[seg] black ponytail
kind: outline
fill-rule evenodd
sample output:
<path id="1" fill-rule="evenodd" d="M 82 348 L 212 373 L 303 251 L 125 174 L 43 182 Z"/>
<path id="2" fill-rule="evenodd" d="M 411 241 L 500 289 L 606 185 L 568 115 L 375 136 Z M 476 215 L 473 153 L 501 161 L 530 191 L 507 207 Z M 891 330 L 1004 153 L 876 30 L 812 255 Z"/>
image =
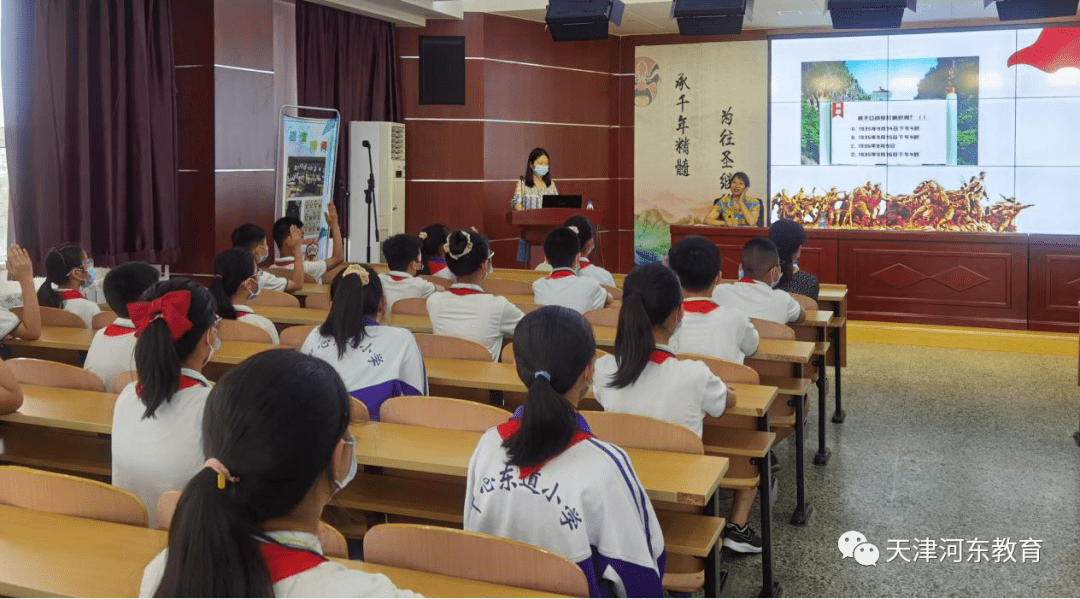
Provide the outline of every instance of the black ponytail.
<path id="1" fill-rule="evenodd" d="M 489 258 L 490 254 L 490 245 L 485 235 L 474 231 L 459 230 L 451 234 L 448 239 L 448 251 L 446 255 L 446 263 L 451 272 L 458 277 L 468 276 L 478 271 Z"/>
<path id="2" fill-rule="evenodd" d="M 779 285 L 784 285 L 791 281 L 794 275 L 794 255 L 806 241 L 806 234 L 802 224 L 797 221 L 789 219 L 782 219 L 774 222 L 770 227 L 768 238 L 775 244 L 782 273 Z"/>
<path id="3" fill-rule="evenodd" d="M 679 308 L 682 300 L 681 289 L 678 277 L 670 268 L 661 264 L 651 264 L 635 268 L 625 279 L 623 290 L 623 304 L 620 310 L 614 347 L 617 369 L 610 386 L 620 389 L 633 385 L 646 367 L 655 344 L 653 327 L 667 320 L 673 312 Z"/>
<path id="4" fill-rule="evenodd" d="M 331 284 L 330 290 L 332 301 L 331 309 L 325 322 L 318 328 L 321 336 L 334 338 L 337 345 L 339 358 L 343 357 L 348 345 L 356 349 L 366 336 L 365 317 L 374 319 L 377 315 L 383 296 L 383 289 L 379 276 L 369 265 L 359 265 L 368 272 L 369 281 L 365 286 L 357 273 L 345 277 L 346 268 L 337 274 Z"/>
<path id="5" fill-rule="evenodd" d="M 235 247 L 226 250 L 218 254 L 214 263 L 214 279 L 210 287 L 210 291 L 217 305 L 217 314 L 223 318 L 236 320 L 238 316 L 231 299 L 242 283 L 255 275 L 257 268 L 251 253 L 245 249 Z"/>
<path id="6" fill-rule="evenodd" d="M 340 377 L 328 363 L 292 350 L 279 349 L 259 353 L 227 372 L 211 392 L 203 418 L 203 446 L 206 457 L 218 459 L 238 480 L 218 489 L 216 472 L 206 467 L 194 476 L 183 490 L 170 530 L 166 566 L 155 597 L 273 597 L 273 584 L 259 550 L 260 542 L 270 542 L 262 528 L 265 521 L 290 514 L 322 476 L 330 479 L 334 449 L 345 434 L 349 421 L 349 397 Z"/>
<path id="7" fill-rule="evenodd" d="M 431 259 L 439 256 L 440 250 L 446 242 L 450 234 L 449 228 L 441 223 L 434 223 L 423 228 L 422 231 L 422 245 L 421 249 L 422 259 L 424 266 L 420 274 L 433 274 L 430 270 L 428 263 Z"/>
<path id="8" fill-rule="evenodd" d="M 573 406 L 563 397 L 574 385 L 595 357 L 595 341 L 591 327 L 581 314 L 572 309 L 556 306 L 547 306 L 525 315 L 515 328 L 513 343 L 517 373 L 528 388 L 528 397 L 523 405 L 519 432 L 503 442 L 511 465 L 529 467 L 542 464 L 565 449 L 577 430 L 576 412 Z"/>
<path id="9" fill-rule="evenodd" d="M 46 280 L 39 286 L 37 293 L 38 301 L 40 306 L 50 307 L 59 309 L 63 307 L 62 300 L 57 291 L 53 289 L 53 285 L 63 285 L 68 283 L 72 269 L 82 266 L 83 251 L 77 244 L 70 243 L 55 247 L 45 256 Z"/>
<path id="10" fill-rule="evenodd" d="M 157 409 L 171 398 L 179 388 L 182 364 L 195 349 L 205 333 L 214 324 L 216 307 L 214 299 L 206 288 L 186 278 L 176 278 L 152 285 L 140 298 L 140 302 L 150 302 L 172 291 L 188 291 L 191 295 L 191 304 L 186 316 L 194 326 L 175 342 L 165 318 L 159 318 L 150 322 L 140 335 L 134 349 L 134 357 L 139 384 L 139 396 L 146 408 L 143 418 L 153 417 Z"/>

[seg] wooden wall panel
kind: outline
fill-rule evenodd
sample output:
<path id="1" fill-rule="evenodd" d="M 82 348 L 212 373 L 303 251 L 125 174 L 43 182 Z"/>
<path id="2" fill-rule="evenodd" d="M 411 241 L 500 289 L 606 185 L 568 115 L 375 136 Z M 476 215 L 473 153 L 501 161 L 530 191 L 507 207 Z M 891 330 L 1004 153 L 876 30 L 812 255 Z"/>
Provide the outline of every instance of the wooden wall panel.
<path id="1" fill-rule="evenodd" d="M 490 61 L 484 61 L 484 101 L 486 118 L 518 120 L 526 116 L 530 120 L 543 122 L 609 125 L 615 122 L 611 99 L 616 94 L 617 78 L 609 74 L 548 68 L 526 64 Z"/>
<path id="2" fill-rule="evenodd" d="M 171 267 L 175 273 L 212 273 L 215 243 L 215 225 L 214 176 L 210 169 L 191 172 L 179 172 L 178 177 L 178 191 L 180 199 L 181 255 L 179 262 Z"/>
<path id="3" fill-rule="evenodd" d="M 258 224 L 270 235 L 276 215 L 274 211 L 275 173 L 271 171 L 247 172 L 214 172 L 214 181 L 216 202 L 215 211 L 215 254 L 231 246 L 231 232 L 237 227 L 246 223 Z M 273 241 L 269 240 L 269 245 L 273 246 Z"/>
<path id="4" fill-rule="evenodd" d="M 419 60 L 415 58 L 399 58 L 403 113 L 407 119 L 426 118 L 457 119 L 479 119 L 483 117 L 484 95 L 483 86 L 484 62 L 477 60 L 466 60 L 465 65 L 466 97 L 464 105 L 419 105 Z M 406 121 L 411 124 L 418 121 Z"/>
<path id="5" fill-rule="evenodd" d="M 214 150 L 215 143 L 214 132 L 214 68 L 209 66 L 178 68 L 175 73 L 177 104 L 178 168 L 182 170 L 205 169 L 213 169 L 215 157 Z"/>
<path id="6" fill-rule="evenodd" d="M 215 0 L 186 0 L 172 5 L 174 56 L 176 65 L 212 65 L 214 61 L 214 48 L 207 35 L 213 29 Z"/>
<path id="7" fill-rule="evenodd" d="M 485 140 L 485 123 L 473 121 L 410 121 L 407 127 L 406 156 L 407 176 L 409 180 L 480 180 L 484 178 L 483 152 Z"/>
<path id="8" fill-rule="evenodd" d="M 617 58 L 619 49 L 619 37 L 613 36 L 607 40 L 555 43 L 543 23 L 490 14 L 485 16 L 483 30 L 485 56 L 494 59 L 517 61 L 543 65 L 557 66 L 608 73 L 613 71 L 612 66 Z"/>
<path id="9" fill-rule="evenodd" d="M 436 222 L 441 222 L 452 229 L 473 227 L 482 228 L 483 209 L 484 184 L 479 182 L 417 182 L 409 181 L 406 185 L 406 192 L 409 202 L 406 208 L 406 230 L 415 235 L 426 225 Z"/>
<path id="10" fill-rule="evenodd" d="M 529 152 L 535 147 L 544 147 L 551 156 L 551 173 L 556 182 L 573 179 L 614 178 L 617 172 L 612 156 L 612 129 L 605 127 L 584 127 L 520 123 L 486 122 L 484 137 L 484 156 L 485 178 L 491 180 L 515 180 L 523 175 Z M 560 191 L 568 192 L 563 185 L 558 184 Z"/>
<path id="11" fill-rule="evenodd" d="M 214 64 L 273 71 L 273 17 L 271 0 L 219 0 L 214 3 L 213 41 L 214 55 Z"/>
<path id="12" fill-rule="evenodd" d="M 1080 237 L 1039 235 L 1031 237 L 1029 256 L 1030 263 L 1029 324 L 1032 329 L 1075 332 L 1078 314 L 1077 303 L 1080 299 Z"/>
<path id="13" fill-rule="evenodd" d="M 274 106 L 274 78 L 272 74 L 233 69 L 215 68 L 214 73 L 214 130 L 215 156 L 214 163 L 217 169 L 275 169 L 275 158 L 278 108 Z M 272 212 L 274 197 L 272 193 L 265 201 L 269 201 Z"/>

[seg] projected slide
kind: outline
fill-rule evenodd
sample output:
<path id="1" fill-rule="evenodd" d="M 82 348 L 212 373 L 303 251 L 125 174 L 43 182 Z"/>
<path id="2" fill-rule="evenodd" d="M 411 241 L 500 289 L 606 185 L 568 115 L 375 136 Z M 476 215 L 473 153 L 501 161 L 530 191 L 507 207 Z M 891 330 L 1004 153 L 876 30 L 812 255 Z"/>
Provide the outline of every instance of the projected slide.
<path id="1" fill-rule="evenodd" d="M 1080 28 L 1057 28 L 774 40 L 771 47 L 772 67 L 770 188 L 772 218 L 795 218 L 810 227 L 1080 234 L 1080 213 L 1072 201 L 1080 170 Z"/>

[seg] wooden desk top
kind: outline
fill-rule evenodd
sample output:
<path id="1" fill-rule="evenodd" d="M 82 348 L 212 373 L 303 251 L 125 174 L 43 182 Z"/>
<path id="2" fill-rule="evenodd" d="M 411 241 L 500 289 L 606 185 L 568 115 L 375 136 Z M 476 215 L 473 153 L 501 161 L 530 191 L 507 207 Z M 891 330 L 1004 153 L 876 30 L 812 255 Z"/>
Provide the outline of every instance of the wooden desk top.
<path id="1" fill-rule="evenodd" d="M 215 353 L 210 362 L 213 364 L 236 365 L 254 354 L 279 347 L 267 343 L 263 343 L 243 341 L 223 341 L 220 350 Z"/>
<path id="2" fill-rule="evenodd" d="M 37 596 L 80 597 L 137 597 L 144 566 L 167 545 L 167 532 L 48 513 L 0 505 L 0 565 L 0 595 L 16 597 Z M 397 586 L 431 597 L 554 597 L 552 595 L 530 590 L 355 561 L 335 559 L 352 569 L 387 575 Z"/>
<path id="3" fill-rule="evenodd" d="M 258 306 L 254 308 L 256 313 L 270 320 L 275 324 L 298 325 L 321 325 L 327 318 L 329 311 L 324 309 L 304 308 L 272 306 Z"/>
<path id="4" fill-rule="evenodd" d="M 84 351 L 88 349 L 96 331 L 89 329 L 83 329 L 68 327 L 42 326 L 42 333 L 40 338 L 36 340 L 28 340 L 16 338 L 4 339 L 3 344 L 17 346 L 26 346 L 53 349 Z"/>
<path id="5" fill-rule="evenodd" d="M 814 311 L 804 311 L 804 321 L 800 323 L 794 323 L 790 326 L 797 327 L 806 327 L 823 328 L 828 327 L 835 312 L 823 310 L 818 310 Z"/>
<path id="6" fill-rule="evenodd" d="M 436 473 L 465 478 L 467 474 L 469 461 L 481 435 L 473 432 L 445 430 L 380 422 L 357 423 L 350 427 L 356 438 L 357 459 L 360 464 L 403 469 L 417 472 Z M 640 480 L 653 500 L 703 506 L 716 490 L 728 467 L 727 458 L 637 449 L 626 449 Z"/>
<path id="7" fill-rule="evenodd" d="M 815 343 L 798 341 L 791 341 L 775 339 L 761 339 L 756 353 L 746 359 L 801 364 L 806 364 L 811 361 L 815 347 Z"/>
<path id="8" fill-rule="evenodd" d="M 300 296 L 304 296 L 322 294 L 329 294 L 330 286 L 329 284 L 306 283 L 298 290 L 292 292 L 293 295 Z"/>
<path id="9" fill-rule="evenodd" d="M 110 434 L 116 394 L 56 388 L 33 385 L 21 385 L 24 397 L 24 403 L 17 412 L 0 416 L 0 421 L 100 434 Z"/>

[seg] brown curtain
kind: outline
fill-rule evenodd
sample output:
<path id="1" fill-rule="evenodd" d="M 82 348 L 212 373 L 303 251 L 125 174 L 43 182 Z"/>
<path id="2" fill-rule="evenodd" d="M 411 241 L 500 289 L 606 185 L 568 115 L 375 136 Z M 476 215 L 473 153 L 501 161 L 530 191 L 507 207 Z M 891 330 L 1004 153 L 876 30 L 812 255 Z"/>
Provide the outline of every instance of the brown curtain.
<path id="1" fill-rule="evenodd" d="M 297 67 L 298 95 L 299 105 L 338 109 L 342 119 L 339 141 L 336 178 L 348 183 L 349 169 L 349 146 L 348 125 L 349 121 L 401 121 L 401 103 L 395 32 L 392 23 L 299 0 L 296 5 Z M 335 198 L 341 208 L 340 187 L 335 184 Z M 362 200 L 364 189 L 349 190 Z M 342 227 L 347 227 L 347 219 L 342 218 Z M 326 116 L 320 113 L 311 116 Z"/>
<path id="2" fill-rule="evenodd" d="M 167 264 L 179 259 L 179 200 L 177 190 L 176 112 L 171 0 L 2 0 L 3 33 L 0 39 L 11 200 L 14 222 L 13 240 L 26 247 L 39 264 L 50 247 L 66 241 L 76 241 L 101 264 L 110 265 L 134 259 Z"/>

